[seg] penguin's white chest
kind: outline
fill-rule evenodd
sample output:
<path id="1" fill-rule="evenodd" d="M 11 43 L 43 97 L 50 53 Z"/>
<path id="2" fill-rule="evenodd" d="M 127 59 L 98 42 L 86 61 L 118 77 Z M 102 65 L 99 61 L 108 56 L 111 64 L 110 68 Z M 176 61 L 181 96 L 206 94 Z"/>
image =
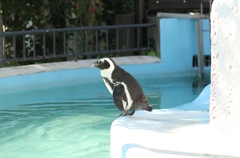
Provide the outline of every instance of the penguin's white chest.
<path id="1" fill-rule="evenodd" d="M 111 75 L 112 77 L 112 73 L 106 70 L 101 70 L 101 75 L 103 78 L 103 82 L 104 80 L 105 85 L 110 93 L 113 94 L 113 90 L 110 84 L 114 83 L 113 82 Z M 107 82 L 104 78 L 108 79 L 109 82 Z"/>
<path id="2" fill-rule="evenodd" d="M 106 70 L 101 70 L 101 76 L 108 79 L 112 84 L 112 71 L 109 71 L 108 69 Z"/>

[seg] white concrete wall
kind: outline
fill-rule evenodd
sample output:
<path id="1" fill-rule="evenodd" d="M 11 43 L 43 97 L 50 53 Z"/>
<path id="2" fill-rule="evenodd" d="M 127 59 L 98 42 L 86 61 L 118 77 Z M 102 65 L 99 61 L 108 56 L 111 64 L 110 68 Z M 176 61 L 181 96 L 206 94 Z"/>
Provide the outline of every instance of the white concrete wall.
<path id="1" fill-rule="evenodd" d="M 226 128 L 226 125 L 234 127 L 236 125 L 240 125 L 240 1 L 236 0 L 215 0 L 212 5 L 211 20 L 211 47 L 212 57 L 211 78 L 212 84 L 211 88 L 210 109 L 210 123 L 213 125 L 220 125 L 220 128 Z"/>

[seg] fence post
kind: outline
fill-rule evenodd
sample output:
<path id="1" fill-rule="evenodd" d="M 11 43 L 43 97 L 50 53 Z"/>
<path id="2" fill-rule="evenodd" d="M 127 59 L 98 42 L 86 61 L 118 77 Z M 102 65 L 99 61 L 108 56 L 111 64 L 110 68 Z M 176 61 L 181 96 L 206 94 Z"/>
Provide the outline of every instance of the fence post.
<path id="1" fill-rule="evenodd" d="M 198 58 L 198 64 L 199 74 L 199 78 L 202 78 L 200 79 L 204 78 L 204 63 L 203 42 L 202 28 L 202 24 L 201 19 L 196 19 L 196 34 L 197 42 Z"/>
<path id="2" fill-rule="evenodd" d="M 156 50 L 156 55 L 161 59 L 162 59 L 161 55 L 161 51 L 159 50 L 161 50 L 160 41 L 160 19 L 156 18 L 155 20 L 155 24 L 156 24 L 155 28 L 153 29 L 155 33 L 154 32 L 154 37 L 156 46 L 154 47 L 156 47 L 155 50 L 156 48 L 155 52 Z"/>
<path id="3" fill-rule="evenodd" d="M 78 57 L 77 56 L 78 52 L 77 47 L 77 31 L 75 31 L 74 34 L 74 61 L 77 62 Z"/>
<path id="4" fill-rule="evenodd" d="M 0 36 L 0 60 L 4 60 L 4 46 L 5 48 L 4 37 L 3 36 Z M 0 32 L 3 32 L 3 22 L 2 13 L 0 13 Z M 1 1 L 0 3 L 0 9 L 2 6 Z"/>

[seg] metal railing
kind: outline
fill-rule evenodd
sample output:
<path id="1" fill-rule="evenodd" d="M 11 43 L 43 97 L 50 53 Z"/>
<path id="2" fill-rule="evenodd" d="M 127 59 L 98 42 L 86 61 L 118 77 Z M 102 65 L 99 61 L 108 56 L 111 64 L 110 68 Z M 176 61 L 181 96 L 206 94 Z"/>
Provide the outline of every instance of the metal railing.
<path id="1" fill-rule="evenodd" d="M 147 23 L 145 24 L 134 24 L 122 25 L 100 26 L 89 27 L 67 28 L 56 29 L 38 30 L 23 31 L 5 32 L 0 33 L 0 38 L 2 38 L 3 44 L 2 57 L 2 59 L 0 59 L 0 63 L 3 63 L 17 61 L 25 61 L 34 60 L 49 59 L 61 57 L 74 57 L 74 60 L 78 60 L 79 56 L 88 55 L 96 55 L 108 53 L 120 53 L 127 52 L 146 51 L 152 49 L 150 38 L 150 29 L 156 25 L 153 23 Z M 143 32 L 145 32 L 145 37 L 143 37 Z"/>

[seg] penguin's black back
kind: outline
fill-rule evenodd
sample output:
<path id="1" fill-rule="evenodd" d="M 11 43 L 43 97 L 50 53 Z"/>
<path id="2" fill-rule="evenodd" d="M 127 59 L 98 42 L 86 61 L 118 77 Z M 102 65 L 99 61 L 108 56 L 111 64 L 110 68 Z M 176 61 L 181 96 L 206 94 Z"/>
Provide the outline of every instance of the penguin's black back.
<path id="1" fill-rule="evenodd" d="M 151 105 L 149 105 L 147 98 L 146 98 L 142 89 L 140 85 L 136 79 L 129 73 L 125 71 L 125 70 L 120 67 L 116 65 L 115 64 L 115 69 L 112 74 L 112 79 L 118 81 L 118 82 L 122 82 L 126 84 L 129 92 L 133 101 L 133 103 L 130 109 L 131 110 L 143 110 L 152 111 L 152 109 Z"/>

